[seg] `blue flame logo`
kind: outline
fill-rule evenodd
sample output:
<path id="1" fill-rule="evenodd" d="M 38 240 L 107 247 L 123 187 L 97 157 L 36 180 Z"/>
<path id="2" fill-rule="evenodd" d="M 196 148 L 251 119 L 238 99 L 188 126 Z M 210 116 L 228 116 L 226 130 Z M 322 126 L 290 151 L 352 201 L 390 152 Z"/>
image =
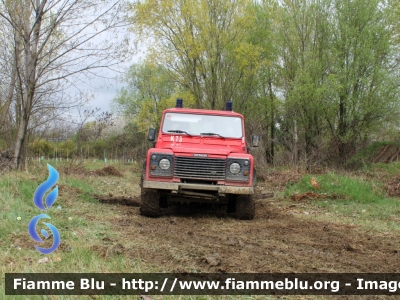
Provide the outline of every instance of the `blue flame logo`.
<path id="1" fill-rule="evenodd" d="M 36 190 L 34 194 L 34 199 L 33 199 L 35 206 L 44 211 L 52 206 L 56 200 L 58 193 L 58 185 L 46 196 L 45 200 L 46 208 L 43 202 L 43 198 L 46 192 L 58 181 L 59 177 L 58 173 L 51 165 L 47 164 L 49 171 L 49 176 L 47 180 L 40 185 Z M 43 254 L 47 254 L 51 253 L 57 249 L 60 243 L 60 236 L 58 231 L 56 227 L 49 223 L 43 223 L 49 228 L 53 236 L 53 245 L 49 248 L 43 248 L 35 245 L 36 249 Z M 28 227 L 28 231 L 32 239 L 38 242 L 43 243 L 43 241 L 35 230 L 40 219 L 44 218 L 51 219 L 47 214 L 41 214 L 36 216 L 29 222 Z M 47 239 L 49 236 L 48 232 L 42 228 L 41 232 L 43 236 Z"/>
<path id="2" fill-rule="evenodd" d="M 51 165 L 47 164 L 47 166 L 49 170 L 49 176 L 47 180 L 40 185 L 37 189 L 34 194 L 34 202 L 35 206 L 44 211 L 46 209 L 44 206 L 42 199 L 46 192 L 57 182 L 59 178 L 59 174 L 58 173 Z M 47 208 L 50 208 L 54 203 L 55 202 L 58 195 L 58 186 L 56 186 L 54 190 L 49 193 L 46 197 L 45 201 Z"/>

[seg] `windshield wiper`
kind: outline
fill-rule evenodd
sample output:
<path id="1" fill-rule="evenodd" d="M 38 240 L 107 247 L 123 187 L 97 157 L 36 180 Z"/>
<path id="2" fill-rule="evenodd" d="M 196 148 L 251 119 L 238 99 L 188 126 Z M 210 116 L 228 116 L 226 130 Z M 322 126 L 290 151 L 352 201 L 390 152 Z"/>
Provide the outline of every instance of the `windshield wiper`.
<path id="1" fill-rule="evenodd" d="M 179 130 L 168 130 L 168 132 L 177 133 L 183 133 L 189 135 L 191 138 L 192 135 L 185 131 Z"/>
<path id="2" fill-rule="evenodd" d="M 220 135 L 221 134 L 215 133 L 200 133 L 200 135 L 212 136 L 215 135 L 220 137 L 224 139 L 225 141 L 226 138 L 225 137 Z"/>

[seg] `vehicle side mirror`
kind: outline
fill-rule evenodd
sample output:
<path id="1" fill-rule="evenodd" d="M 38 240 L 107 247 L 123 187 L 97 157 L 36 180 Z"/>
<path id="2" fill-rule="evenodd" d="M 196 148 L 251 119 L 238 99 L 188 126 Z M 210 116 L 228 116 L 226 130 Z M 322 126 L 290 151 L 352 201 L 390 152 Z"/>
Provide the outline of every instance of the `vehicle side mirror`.
<path id="1" fill-rule="evenodd" d="M 253 147 L 257 147 L 259 146 L 259 142 L 260 138 L 258 135 L 253 135 L 252 138 L 252 145 Z"/>
<path id="2" fill-rule="evenodd" d="M 155 139 L 156 132 L 154 128 L 150 128 L 149 131 L 148 136 L 148 140 L 150 141 L 154 141 Z"/>

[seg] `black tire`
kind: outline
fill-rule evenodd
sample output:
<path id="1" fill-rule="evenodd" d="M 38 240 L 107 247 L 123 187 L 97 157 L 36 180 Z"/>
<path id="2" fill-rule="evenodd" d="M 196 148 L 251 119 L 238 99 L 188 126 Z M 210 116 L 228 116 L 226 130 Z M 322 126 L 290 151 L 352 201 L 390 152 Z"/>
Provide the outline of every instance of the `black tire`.
<path id="1" fill-rule="evenodd" d="M 139 210 L 141 215 L 154 218 L 158 217 L 162 215 L 162 213 L 160 205 L 160 195 L 158 191 L 150 189 L 143 188 L 143 177 L 142 175 L 140 183 L 141 191 L 141 205 Z"/>
<path id="2" fill-rule="evenodd" d="M 235 201 L 235 216 L 237 219 L 246 220 L 251 220 L 254 218 L 255 214 L 255 202 L 251 195 L 237 195 Z"/>
<path id="3" fill-rule="evenodd" d="M 151 190 L 146 189 L 141 195 L 141 199 L 140 214 L 144 216 L 156 218 L 161 216 L 162 212 L 161 213 L 161 208 L 159 202 L 159 194 L 157 191 Z"/>

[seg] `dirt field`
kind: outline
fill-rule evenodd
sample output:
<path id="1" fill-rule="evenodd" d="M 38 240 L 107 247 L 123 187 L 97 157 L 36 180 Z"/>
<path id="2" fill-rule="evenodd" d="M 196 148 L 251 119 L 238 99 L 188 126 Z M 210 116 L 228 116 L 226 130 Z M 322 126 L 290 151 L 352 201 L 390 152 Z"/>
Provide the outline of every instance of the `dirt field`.
<path id="1" fill-rule="evenodd" d="M 330 222 L 323 222 L 304 217 L 304 212 L 299 211 L 296 203 L 280 207 L 273 198 L 256 200 L 256 218 L 251 221 L 240 221 L 227 216 L 216 216 L 203 208 L 194 213 L 182 212 L 154 219 L 140 216 L 136 199 L 115 199 L 111 197 L 102 201 L 103 205 L 110 205 L 110 209 L 121 211 L 119 219 L 109 220 L 120 234 L 117 239 L 103 238 L 104 245 L 94 250 L 104 257 L 114 253 L 121 254 L 128 258 L 139 259 L 148 270 L 168 272 L 397 272 L 400 267 L 400 239 L 388 233 L 366 232 L 356 225 L 346 225 Z"/>

